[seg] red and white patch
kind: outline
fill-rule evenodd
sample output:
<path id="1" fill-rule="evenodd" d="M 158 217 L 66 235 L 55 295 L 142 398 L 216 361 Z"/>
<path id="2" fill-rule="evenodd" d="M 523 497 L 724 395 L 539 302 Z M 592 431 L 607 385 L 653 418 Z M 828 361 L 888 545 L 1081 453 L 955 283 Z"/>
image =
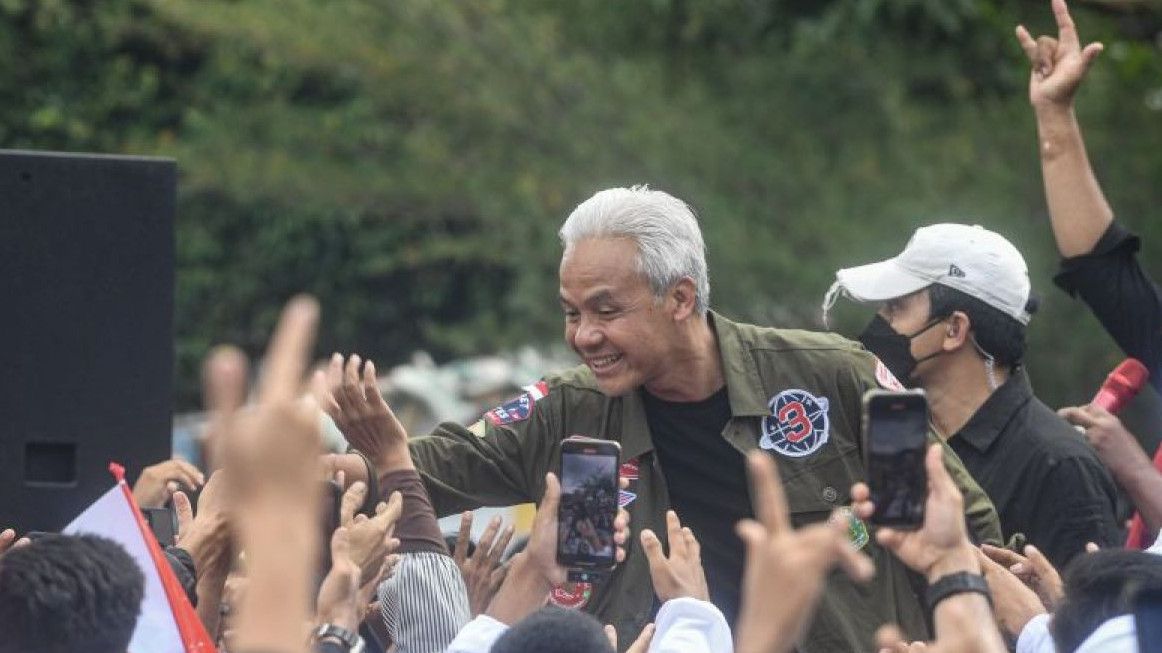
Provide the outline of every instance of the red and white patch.
<path id="1" fill-rule="evenodd" d="M 630 481 L 635 481 L 639 479 L 639 461 L 636 457 L 621 464 L 619 470 L 619 475 L 624 478 Z"/>
<path id="2" fill-rule="evenodd" d="M 487 412 L 484 417 L 495 426 L 501 426 L 525 420 L 531 416 L 536 401 L 544 398 L 550 392 L 547 385 L 543 380 L 534 384 L 524 387 L 525 392 L 517 397 Z"/>
<path id="3" fill-rule="evenodd" d="M 592 584 L 583 582 L 567 584 L 554 586 L 549 595 L 549 599 L 552 604 L 565 609 L 579 609 L 584 607 L 591 598 L 592 590 Z"/>
<path id="4" fill-rule="evenodd" d="M 877 381 L 883 388 L 898 391 L 904 391 L 905 387 L 900 382 L 881 360 L 877 356 L 875 368 L 875 377 Z"/>

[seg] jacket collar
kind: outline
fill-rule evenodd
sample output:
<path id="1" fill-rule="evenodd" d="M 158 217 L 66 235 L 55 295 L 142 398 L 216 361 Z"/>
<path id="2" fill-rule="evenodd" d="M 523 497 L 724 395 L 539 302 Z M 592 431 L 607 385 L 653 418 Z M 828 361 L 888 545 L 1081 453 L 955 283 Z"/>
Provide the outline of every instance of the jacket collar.
<path id="1" fill-rule="evenodd" d="M 748 416 L 766 416 L 769 412 L 756 362 L 738 324 L 712 311 L 707 318 L 716 338 L 733 417 Z M 621 398 L 622 452 L 623 459 L 631 459 L 654 449 L 649 433 L 642 396 L 643 389 L 639 388 L 633 392 Z"/>

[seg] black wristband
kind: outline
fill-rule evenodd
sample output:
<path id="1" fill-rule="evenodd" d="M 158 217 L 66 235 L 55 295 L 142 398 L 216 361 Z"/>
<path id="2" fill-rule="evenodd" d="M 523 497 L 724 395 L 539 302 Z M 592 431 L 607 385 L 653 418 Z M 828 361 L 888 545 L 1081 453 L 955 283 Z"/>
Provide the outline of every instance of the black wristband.
<path id="1" fill-rule="evenodd" d="M 992 604 L 991 595 L 987 583 L 982 575 L 966 572 L 958 572 L 943 576 L 927 587 L 926 598 L 929 611 L 933 612 L 938 604 L 944 599 L 957 594 L 969 592 L 979 593 L 985 596 L 991 608 Z"/>

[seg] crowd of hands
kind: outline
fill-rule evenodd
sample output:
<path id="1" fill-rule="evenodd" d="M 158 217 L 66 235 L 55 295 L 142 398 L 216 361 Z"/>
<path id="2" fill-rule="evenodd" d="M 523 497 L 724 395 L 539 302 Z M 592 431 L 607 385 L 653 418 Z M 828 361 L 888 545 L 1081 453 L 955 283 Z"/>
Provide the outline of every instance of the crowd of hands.
<path id="1" fill-rule="evenodd" d="M 175 458 L 143 469 L 133 489 L 140 507 L 158 507 L 172 499 L 178 523 L 176 543 L 195 559 L 199 616 L 209 633 L 218 635 L 232 653 L 309 651 L 309 634 L 317 624 L 330 623 L 355 631 L 364 620 L 378 633 L 385 627 L 375 602 L 376 589 L 399 561 L 393 528 L 403 509 L 398 491 L 366 510 L 368 483 L 339 464 L 339 457 L 321 455 L 320 410 L 330 415 L 348 440 L 380 470 L 410 466 L 405 431 L 379 394 L 374 363 L 337 355 L 304 385 L 320 311 L 314 299 L 299 296 L 288 303 L 271 340 L 252 399 L 248 405 L 248 361 L 239 350 L 224 346 L 213 351 L 203 367 L 209 423 L 208 478 L 192 464 Z M 935 641 L 909 642 L 889 624 L 876 635 L 885 651 L 1003 651 L 1033 616 L 1053 611 L 1064 595 L 1060 575 L 1033 545 L 1020 552 L 970 542 L 965 526 L 962 497 L 943 467 L 940 447 L 932 446 L 925 460 L 929 482 L 924 522 L 918 530 L 877 529 L 875 541 L 930 582 L 959 571 L 984 575 L 992 596 L 963 592 L 938 603 L 933 618 Z M 849 540 L 847 514 L 838 511 L 828 520 L 796 529 L 792 526 L 777 469 L 768 455 L 753 452 L 747 459 L 755 516 L 736 525 L 746 550 L 741 609 L 734 631 L 735 648 L 742 653 L 790 651 L 807 628 L 830 573 L 837 568 L 856 581 L 868 581 L 876 568 Z M 494 517 L 469 555 L 470 513 L 465 514 L 453 556 L 465 580 L 471 611 L 511 625 L 544 605 L 551 587 L 566 582 L 566 570 L 556 562 L 559 481 L 549 473 L 525 549 L 508 559 L 504 557 L 514 530 Z M 1072 111 L 1073 94 L 1102 45 L 1081 46 L 1063 0 L 1052 0 L 1060 33 L 1035 39 L 1021 26 L 1016 36 L 1033 64 L 1028 93 L 1036 111 Z M 659 601 L 686 597 L 709 601 L 698 539 L 670 510 L 664 540 L 648 529 L 637 534 Z M 1116 417 L 1097 407 L 1064 408 L 1061 416 L 1084 428 L 1088 440 L 1116 477 L 1152 467 L 1146 455 Z M 329 539 L 331 567 L 320 585 L 317 581 L 322 479 L 334 479 L 343 488 L 339 524 Z M 630 535 L 628 512 L 621 510 L 615 523 L 616 558 L 622 562 Z M 852 513 L 865 520 L 873 511 L 866 485 L 851 487 Z M 10 529 L 0 533 L 0 554 L 29 542 Z M 647 625 L 628 650 L 647 651 L 655 630 Z M 196 512 L 185 490 L 198 489 Z M 611 646 L 616 648 L 615 630 L 606 626 Z"/>
<path id="2" fill-rule="evenodd" d="M 199 614 L 209 633 L 220 633 L 229 651 L 307 651 L 312 627 L 328 622 L 356 631 L 364 620 L 379 633 L 384 628 L 375 601 L 376 588 L 399 560 L 393 527 L 403 508 L 399 492 L 391 492 L 369 515 L 357 513 L 366 502 L 367 484 L 333 471 L 332 457 L 322 454 L 319 411 L 326 408 L 354 444 L 380 457 L 406 456 L 406 436 L 379 392 L 372 363 L 339 357 L 312 377 L 310 390 L 302 386 L 318 318 L 317 302 L 300 296 L 286 306 L 263 363 L 254 401 L 244 408 L 246 361 L 236 349 L 220 348 L 211 355 L 204 367 L 211 424 L 217 449 L 216 470 L 208 479 L 187 463 L 170 460 L 143 471 L 133 491 L 141 505 L 159 505 L 171 496 L 179 525 L 176 543 L 195 559 Z M 966 531 L 962 496 L 943 466 L 940 446 L 932 446 L 925 460 L 929 484 L 924 523 L 918 530 L 877 529 L 875 541 L 931 582 L 955 572 L 983 573 L 992 593 L 992 605 L 982 594 L 960 593 L 937 604 L 934 642 L 908 642 L 889 624 L 878 633 L 879 646 L 888 651 L 1003 651 L 1030 618 L 1052 610 L 1063 594 L 1059 575 L 1032 545 L 1021 555 L 1003 548 L 973 546 Z M 735 648 L 742 653 L 790 651 L 807 628 L 831 572 L 837 568 L 858 582 L 872 578 L 875 565 L 848 538 L 849 515 L 838 509 L 829 520 L 794 529 L 776 466 L 768 455 L 755 451 L 747 459 L 755 516 L 736 525 L 746 550 L 741 611 L 734 629 Z M 557 563 L 557 514 L 561 491 L 557 477 L 549 472 L 525 549 L 503 561 L 514 530 L 493 518 L 469 556 L 470 515 L 465 515 L 453 555 L 462 572 L 473 611 L 512 625 L 544 605 L 552 586 L 566 582 L 566 570 Z M 636 536 L 648 561 L 654 589 L 660 602 L 686 597 L 709 601 L 698 538 L 670 510 L 665 537 L 646 529 Z M 329 539 L 331 567 L 320 585 L 316 583 L 321 479 L 332 475 L 343 486 L 340 525 Z M 851 487 L 851 512 L 866 520 L 874 509 L 863 483 Z M 630 533 L 628 513 L 622 510 L 615 521 L 616 558 L 623 562 Z M 649 624 L 628 650 L 646 651 L 655 631 Z M 0 551 L 18 545 L 13 530 L 0 533 Z M 200 489 L 195 513 L 184 489 Z M 611 647 L 616 647 L 616 633 L 608 626 Z"/>

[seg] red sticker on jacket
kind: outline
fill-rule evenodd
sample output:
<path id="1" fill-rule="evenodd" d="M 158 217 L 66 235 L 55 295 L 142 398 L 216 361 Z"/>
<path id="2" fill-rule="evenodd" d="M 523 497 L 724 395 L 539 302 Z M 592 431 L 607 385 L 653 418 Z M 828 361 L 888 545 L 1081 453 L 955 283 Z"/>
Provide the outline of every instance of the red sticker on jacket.
<path id="1" fill-rule="evenodd" d="M 881 360 L 877 356 L 875 368 L 875 377 L 878 383 L 883 387 L 890 390 L 901 391 L 906 390 L 900 382 Z"/>
<path id="2" fill-rule="evenodd" d="M 633 458 L 621 464 L 619 470 L 619 475 L 627 480 L 634 481 L 639 479 L 639 462 L 637 458 Z"/>
<path id="3" fill-rule="evenodd" d="M 484 417 L 497 427 L 522 421 L 530 417 L 534 406 L 537 401 L 548 395 L 548 387 L 545 382 L 541 381 L 535 384 L 524 387 L 525 393 L 487 412 Z"/>
<path id="4" fill-rule="evenodd" d="M 585 606 L 588 602 L 591 596 L 592 590 L 592 584 L 583 582 L 572 583 L 572 590 L 568 589 L 569 584 L 554 586 L 550 593 L 549 598 L 550 602 L 556 606 L 568 609 L 579 609 Z"/>

